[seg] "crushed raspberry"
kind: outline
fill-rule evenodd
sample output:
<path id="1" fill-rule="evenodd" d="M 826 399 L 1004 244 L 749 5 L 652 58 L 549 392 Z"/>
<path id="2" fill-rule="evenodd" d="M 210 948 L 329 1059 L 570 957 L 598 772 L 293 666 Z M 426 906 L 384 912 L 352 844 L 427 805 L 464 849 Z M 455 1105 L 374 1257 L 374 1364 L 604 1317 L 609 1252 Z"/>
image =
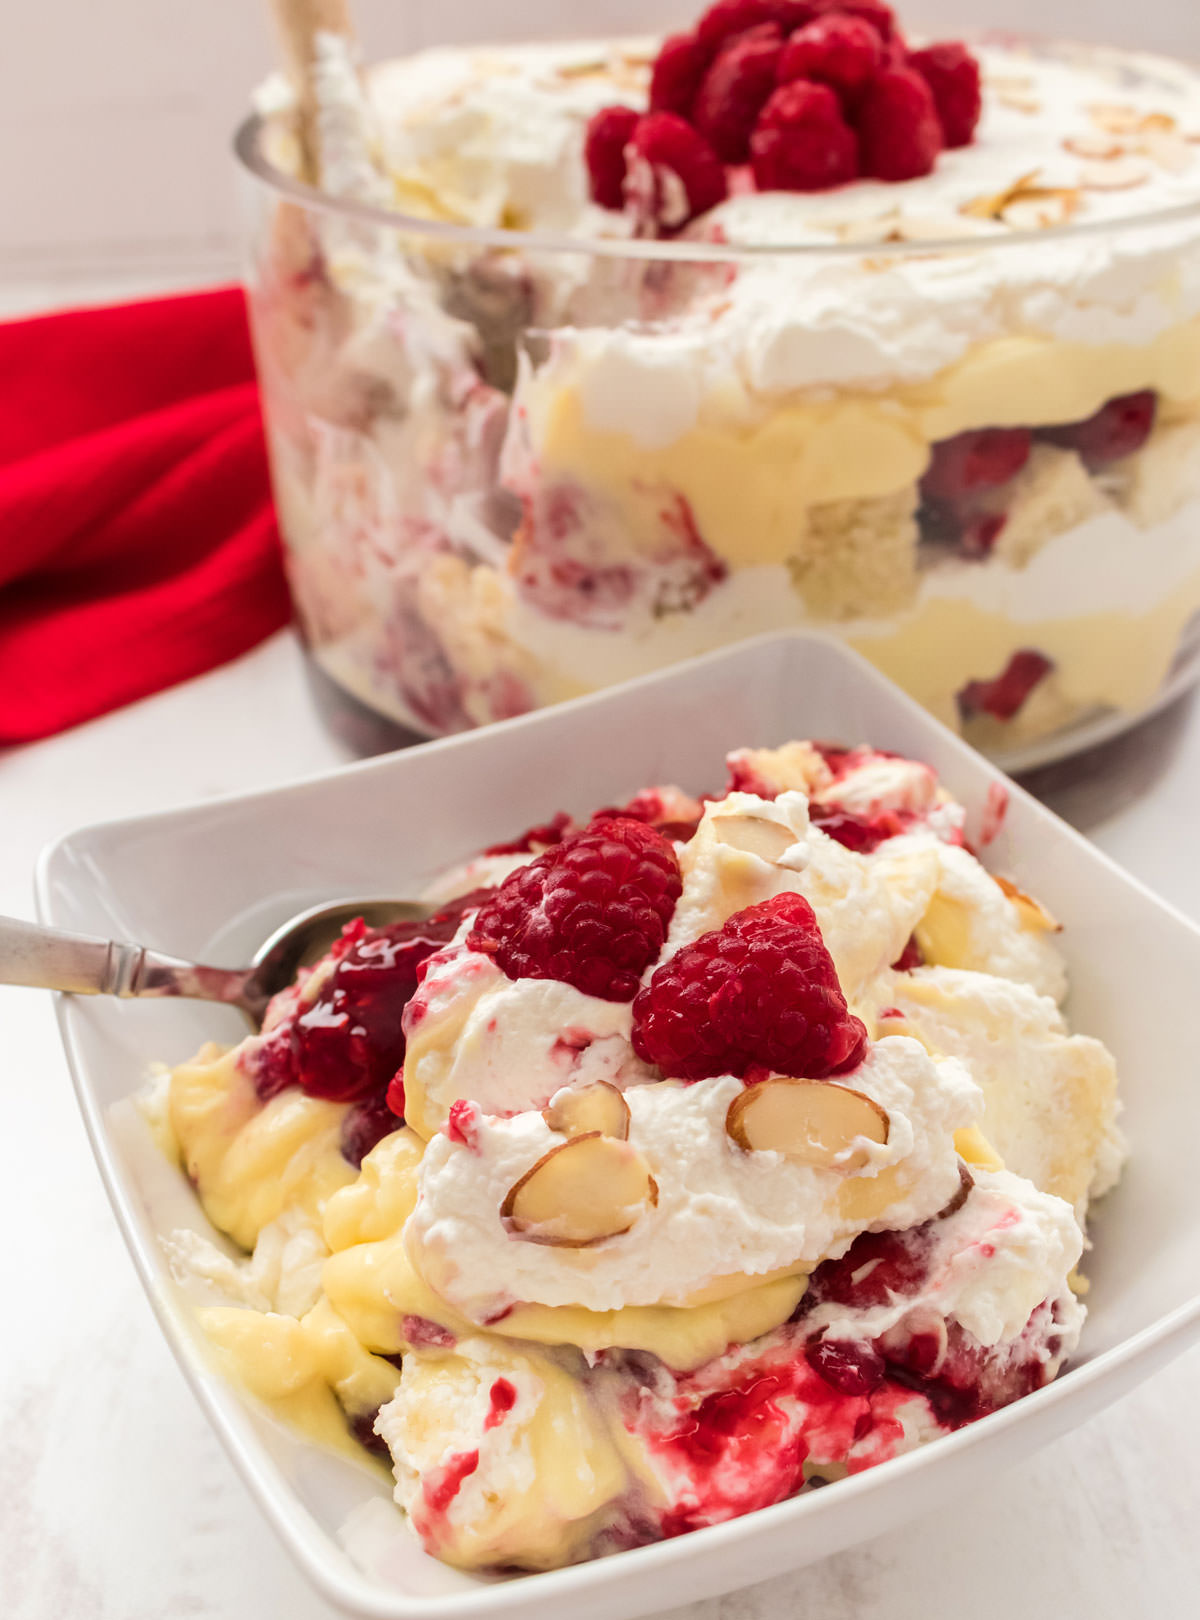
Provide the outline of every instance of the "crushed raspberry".
<path id="1" fill-rule="evenodd" d="M 724 163 L 741 163 L 747 158 L 751 133 L 776 81 L 776 70 L 783 48 L 778 26 L 768 23 L 752 29 L 727 43 L 720 51 L 701 84 L 692 109 L 692 121 Z"/>
<path id="2" fill-rule="evenodd" d="M 836 93 L 826 85 L 801 80 L 778 87 L 766 103 L 750 142 L 752 168 L 758 189 L 808 191 L 827 189 L 854 180 L 859 174 L 858 146 L 854 133 L 845 121 Z"/>
<path id="3" fill-rule="evenodd" d="M 811 823 L 837 842 L 857 853 L 867 854 L 873 852 L 882 842 L 909 832 L 919 819 L 913 812 L 881 808 L 868 817 L 833 805 L 811 804 L 810 812 Z"/>
<path id="4" fill-rule="evenodd" d="M 694 32 L 684 32 L 666 37 L 661 46 L 652 69 L 649 97 L 649 111 L 669 111 L 688 119 L 701 83 L 712 59 L 712 48 L 702 42 Z"/>
<path id="5" fill-rule="evenodd" d="M 924 958 L 915 934 L 909 937 L 901 954 L 891 966 L 893 971 L 900 972 L 908 972 L 924 965 Z"/>
<path id="6" fill-rule="evenodd" d="M 671 813 L 687 806 L 686 799 L 668 806 L 658 789 L 649 789 L 638 793 L 623 806 L 606 808 L 596 812 L 596 817 L 622 816 L 644 822 L 654 827 L 666 838 L 672 841 L 687 842 L 694 836 L 702 816 L 702 807 L 698 807 L 698 813 L 685 819 Z"/>
<path id="7" fill-rule="evenodd" d="M 1009 721 L 1016 716 L 1034 689 L 1054 668 L 1053 662 L 1036 650 L 1022 649 L 1014 654 L 1001 675 L 989 681 L 975 680 L 967 683 L 957 695 L 957 703 L 961 717 L 965 721 L 983 713 L 1001 721 Z"/>
<path id="8" fill-rule="evenodd" d="M 656 972 L 634 1003 L 633 1046 L 641 1059 L 658 1065 L 667 1076 L 691 1081 L 727 1073 L 745 1077 L 756 1069 L 816 1079 L 847 1072 L 861 1061 L 867 1040 L 863 1024 L 850 1014 L 810 904 L 796 893 L 786 893 L 736 913 L 720 928 L 683 947 Z"/>
<path id="9" fill-rule="evenodd" d="M 517 1390 L 510 1380 L 500 1376 L 492 1385 L 489 1394 L 489 1409 L 484 1422 L 485 1431 L 498 1426 L 513 1408 L 517 1398 Z"/>
<path id="10" fill-rule="evenodd" d="M 922 500 L 953 503 L 1006 483 L 1023 469 L 1029 458 L 1032 447 L 1032 434 L 1028 428 L 993 428 L 966 432 L 933 445 L 930 464 L 919 484 Z"/>
<path id="11" fill-rule="evenodd" d="M 415 1348 L 440 1348 L 453 1349 L 457 1342 L 457 1338 L 452 1332 L 429 1318 L 414 1314 L 407 1314 L 402 1317 L 401 1330 L 402 1336 L 405 1342 Z"/>
<path id="12" fill-rule="evenodd" d="M 1039 430 L 1039 436 L 1058 446 L 1075 450 L 1092 470 L 1134 453 L 1144 446 L 1153 428 L 1157 411 L 1157 393 L 1147 390 L 1109 400 L 1096 414 L 1082 422 Z"/>
<path id="13" fill-rule="evenodd" d="M 378 1415 L 379 1407 L 368 1411 L 354 1414 L 346 1413 L 346 1421 L 349 1431 L 355 1440 L 369 1451 L 390 1462 L 390 1453 L 386 1443 L 375 1431 L 375 1422 Z"/>
<path id="14" fill-rule="evenodd" d="M 932 92 L 923 77 L 908 67 L 889 67 L 875 77 L 864 94 L 857 113 L 863 174 L 888 182 L 901 182 L 922 176 L 932 171 L 943 145 L 942 130 Z"/>
<path id="15" fill-rule="evenodd" d="M 378 1097 L 370 1097 L 352 1106 L 343 1119 L 340 1140 L 341 1155 L 356 1169 L 361 1167 L 362 1160 L 379 1142 L 403 1125 L 403 1113 L 398 1117 L 390 1106 L 391 1090 L 389 1086 L 388 1100 Z"/>
<path id="16" fill-rule="evenodd" d="M 488 856 L 498 856 L 540 852 L 544 849 L 561 843 L 564 837 L 576 830 L 571 817 L 565 812 L 559 811 L 549 822 L 532 827 L 514 840 L 489 846 L 483 853 Z"/>
<path id="17" fill-rule="evenodd" d="M 884 1360 L 870 1344 L 821 1337 L 810 1341 L 806 1351 L 809 1364 L 832 1387 L 847 1395 L 863 1397 L 870 1395 L 881 1383 L 885 1375 Z"/>
<path id="18" fill-rule="evenodd" d="M 357 918 L 331 953 L 336 962 L 314 998 L 272 1028 L 246 1062 L 259 1095 L 264 1101 L 295 1084 L 309 1095 L 343 1103 L 382 1096 L 403 1064 L 405 1047 L 402 1019 L 406 1005 L 415 992 L 422 963 L 455 935 L 462 920 L 491 890 L 476 890 L 451 902 L 425 921 L 399 923 L 371 931 Z"/>
<path id="19" fill-rule="evenodd" d="M 452 1454 L 446 1462 L 429 1471 L 422 1479 L 423 1506 L 435 1517 L 442 1517 L 461 1488 L 463 1481 L 477 1470 L 479 1463 L 479 1453 L 477 1449 Z"/>
<path id="20" fill-rule="evenodd" d="M 590 181 L 591 196 L 601 207 L 620 211 L 624 205 L 624 188 L 627 169 L 626 148 L 632 140 L 639 121 L 639 114 L 628 106 L 616 105 L 603 108 L 594 114 L 588 124 L 585 140 L 584 157 Z"/>
<path id="21" fill-rule="evenodd" d="M 947 148 L 956 148 L 971 144 L 982 112 L 981 76 L 978 62 L 963 43 L 943 41 L 909 54 L 909 65 L 919 73 L 931 89 Z"/>
<path id="22" fill-rule="evenodd" d="M 818 1304 L 832 1303 L 856 1310 L 892 1303 L 893 1298 L 915 1296 L 925 1283 L 930 1259 L 932 1222 L 906 1230 L 860 1234 L 841 1258 L 822 1262 L 812 1274 L 799 1317 Z"/>
<path id="23" fill-rule="evenodd" d="M 832 14 L 853 17 L 867 22 L 886 43 L 898 35 L 894 10 L 882 0 L 813 0 L 813 9 L 821 16 Z"/>
<path id="24" fill-rule="evenodd" d="M 768 22 L 774 22 L 784 34 L 789 33 L 811 21 L 817 10 L 818 0 L 716 0 L 702 15 L 696 30 L 699 41 L 711 51 L 716 50 L 730 37 L 742 34 L 752 28 Z"/>
<path id="25" fill-rule="evenodd" d="M 881 67 L 884 56 L 883 43 L 877 31 L 861 18 L 829 13 L 793 34 L 782 51 L 777 68 L 777 80 L 781 84 L 804 79 L 825 82 L 850 101 L 857 96 Z"/>
<path id="26" fill-rule="evenodd" d="M 455 1100 L 449 1107 L 445 1132 L 450 1140 L 474 1152 L 477 1144 L 477 1128 L 480 1110 L 472 1100 L 459 1098 Z"/>
<path id="27" fill-rule="evenodd" d="M 652 112 L 639 121 L 632 139 L 633 151 L 650 173 L 649 194 L 638 198 L 645 211 L 669 229 L 680 228 L 691 218 L 717 206 L 727 196 L 727 179 L 722 163 L 705 137 L 684 119 L 670 112 Z"/>
<path id="28" fill-rule="evenodd" d="M 682 884 L 678 861 L 671 843 L 652 827 L 628 818 L 602 818 L 513 873 L 479 910 L 469 942 L 472 948 L 490 953 L 509 978 L 554 979 L 609 1001 L 631 1001 L 637 992 L 641 973 L 659 956 Z"/>

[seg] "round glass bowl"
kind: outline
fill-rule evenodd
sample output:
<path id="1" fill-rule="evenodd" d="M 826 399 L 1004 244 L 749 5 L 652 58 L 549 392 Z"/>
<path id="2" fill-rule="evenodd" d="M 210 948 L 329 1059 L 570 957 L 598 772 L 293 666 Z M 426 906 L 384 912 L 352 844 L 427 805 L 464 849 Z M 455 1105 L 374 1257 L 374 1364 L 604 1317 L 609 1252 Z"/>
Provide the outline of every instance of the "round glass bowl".
<path id="1" fill-rule="evenodd" d="M 1143 717 L 1200 674 L 1200 205 L 1157 184 L 1090 219 L 1076 189 L 1027 172 L 930 222 L 879 185 L 849 221 L 831 213 L 821 238 L 788 245 L 556 236 L 419 219 L 322 195 L 271 162 L 271 125 L 252 117 L 236 137 L 251 204 L 249 295 L 279 517 L 301 632 L 328 688 L 407 732 L 439 735 L 519 714 L 762 632 L 802 626 L 839 634 L 945 721 L 1011 767 L 1026 767 L 1094 743 Z M 1200 118 L 1200 92 L 1181 68 L 1065 47 L 1024 47 L 1039 58 L 1105 64 L 1113 100 L 1078 155 L 1080 187 L 1115 193 L 1137 168 L 1180 176 L 1200 155 L 1184 114 L 1156 123 L 1121 100 L 1153 73 Z M 959 185 L 974 148 L 942 159 Z"/>

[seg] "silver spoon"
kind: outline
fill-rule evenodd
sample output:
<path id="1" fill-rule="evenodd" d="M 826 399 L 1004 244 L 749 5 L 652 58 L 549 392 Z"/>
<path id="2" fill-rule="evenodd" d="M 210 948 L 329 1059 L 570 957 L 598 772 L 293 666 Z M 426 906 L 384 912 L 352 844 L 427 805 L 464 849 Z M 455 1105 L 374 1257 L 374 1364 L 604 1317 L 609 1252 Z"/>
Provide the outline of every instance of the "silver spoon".
<path id="1" fill-rule="evenodd" d="M 244 969 L 225 969 L 184 961 L 134 944 L 69 933 L 11 918 L 0 918 L 0 984 L 42 988 L 77 994 L 129 997 L 181 997 L 235 1005 L 258 1030 L 271 997 L 292 982 L 298 968 L 316 960 L 327 951 L 346 923 L 360 916 L 373 928 L 404 920 L 422 921 L 438 908 L 425 903 L 377 900 L 341 900 L 312 907 L 291 918 L 267 937 Z"/>

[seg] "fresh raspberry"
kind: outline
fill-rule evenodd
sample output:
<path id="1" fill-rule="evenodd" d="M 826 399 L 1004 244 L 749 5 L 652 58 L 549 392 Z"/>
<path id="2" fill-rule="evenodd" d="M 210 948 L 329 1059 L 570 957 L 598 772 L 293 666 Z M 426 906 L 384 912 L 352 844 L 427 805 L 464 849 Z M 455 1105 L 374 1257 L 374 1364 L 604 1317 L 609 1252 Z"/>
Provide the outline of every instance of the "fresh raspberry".
<path id="1" fill-rule="evenodd" d="M 468 944 L 493 956 L 508 978 L 554 979 L 608 1001 L 631 1001 L 637 992 L 641 973 L 659 955 L 682 884 L 678 862 L 670 842 L 644 823 L 620 818 L 602 818 L 512 874 L 479 910 Z"/>
<path id="2" fill-rule="evenodd" d="M 701 42 L 694 32 L 683 32 L 667 37 L 660 48 L 652 70 L 649 97 L 649 111 L 666 111 L 676 113 L 685 118 L 690 116 L 697 92 L 712 59 L 712 49 Z"/>
<path id="3" fill-rule="evenodd" d="M 830 14 L 817 20 L 793 34 L 783 49 L 776 70 L 779 84 L 805 79 L 827 83 L 846 99 L 853 100 L 883 65 L 884 51 L 880 36 L 870 24 L 860 18 Z"/>
<path id="4" fill-rule="evenodd" d="M 920 490 L 923 501 L 954 503 L 1005 483 L 1022 470 L 1029 458 L 1032 446 L 1032 434 L 1028 428 L 999 428 L 965 432 L 933 446 L 930 465 L 921 480 Z"/>
<path id="5" fill-rule="evenodd" d="M 590 119 L 585 138 L 584 157 L 589 176 L 591 196 L 602 207 L 620 211 L 624 205 L 624 186 L 627 168 L 626 149 L 632 139 L 640 117 L 632 107 L 616 105 L 600 109 Z"/>
<path id="6" fill-rule="evenodd" d="M 944 142 L 933 94 L 923 77 L 907 67 L 891 67 L 877 75 L 865 92 L 857 113 L 863 174 L 886 181 L 899 182 L 923 176 L 932 170 Z"/>
<path id="7" fill-rule="evenodd" d="M 401 922 L 378 930 L 367 930 L 360 919 L 349 927 L 334 949 L 335 964 L 311 1002 L 301 1001 L 296 1010 L 273 1027 L 247 1062 L 258 1094 L 265 1101 L 293 1084 L 313 1096 L 342 1103 L 383 1096 L 404 1062 L 405 1044 L 402 1022 L 405 1007 L 417 988 L 420 966 L 454 936 L 465 914 L 478 906 L 492 891 L 478 890 L 454 900 L 424 922 Z"/>
<path id="8" fill-rule="evenodd" d="M 1019 712 L 1033 690 L 1054 668 L 1053 662 L 1036 650 L 1022 649 L 1015 653 L 1000 676 L 988 681 L 974 680 L 967 683 L 956 696 L 961 718 L 968 720 L 980 714 L 986 714 L 1000 721 L 1010 721 Z"/>
<path id="9" fill-rule="evenodd" d="M 713 52 L 728 39 L 766 22 L 775 22 L 784 34 L 789 33 L 811 21 L 818 8 L 818 0 L 716 0 L 703 14 L 697 26 L 696 33 L 700 43 Z"/>
<path id="10" fill-rule="evenodd" d="M 691 218 L 718 205 L 728 193 L 725 169 L 705 137 L 676 113 L 652 112 L 641 119 L 633 135 L 633 149 L 649 179 L 647 194 L 641 199 L 648 213 L 669 229 L 679 228 Z"/>
<path id="11" fill-rule="evenodd" d="M 1157 410 L 1157 394 L 1148 390 L 1111 399 L 1093 416 L 1081 422 L 1039 430 L 1039 436 L 1054 444 L 1076 451 L 1092 469 L 1135 453 L 1143 447 L 1153 428 Z"/>
<path id="12" fill-rule="evenodd" d="M 894 11 L 882 0 L 813 0 L 813 9 L 818 15 L 825 16 L 830 14 L 857 18 L 870 24 L 885 44 L 898 36 Z"/>
<path id="13" fill-rule="evenodd" d="M 728 163 L 742 163 L 748 155 L 751 132 L 776 82 L 776 68 L 783 49 L 779 27 L 769 23 L 749 30 L 723 47 L 702 81 L 692 109 L 692 120 L 722 160 Z"/>
<path id="14" fill-rule="evenodd" d="M 910 53 L 908 63 L 926 81 L 933 95 L 946 147 L 957 148 L 971 143 L 982 112 L 981 76 L 978 62 L 964 44 L 944 41 Z"/>
<path id="15" fill-rule="evenodd" d="M 817 191 L 853 181 L 859 174 L 858 149 L 855 135 L 845 121 L 836 93 L 826 85 L 796 80 L 777 89 L 766 104 L 751 139 L 751 161 L 758 190 Z"/>
<path id="16" fill-rule="evenodd" d="M 633 1045 L 640 1058 L 658 1065 L 668 1077 L 691 1080 L 726 1074 L 742 1076 L 758 1068 L 816 1080 L 853 1069 L 861 1060 L 866 1042 L 865 1027 L 849 1011 L 810 904 L 798 894 L 787 893 L 737 912 L 720 928 L 685 946 L 657 970 L 634 1004 Z"/>

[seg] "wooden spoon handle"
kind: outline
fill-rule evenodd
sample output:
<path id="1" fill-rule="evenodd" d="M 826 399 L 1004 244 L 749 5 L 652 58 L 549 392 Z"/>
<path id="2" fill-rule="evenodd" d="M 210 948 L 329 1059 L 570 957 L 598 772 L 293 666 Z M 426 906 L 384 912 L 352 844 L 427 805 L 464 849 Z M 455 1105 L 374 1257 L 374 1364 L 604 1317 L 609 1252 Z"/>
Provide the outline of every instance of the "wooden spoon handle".
<path id="1" fill-rule="evenodd" d="M 341 36 L 352 53 L 357 47 L 357 37 L 347 0 L 269 0 L 282 52 L 284 69 L 297 97 L 297 129 L 306 180 L 315 185 L 322 184 L 322 167 L 319 132 L 319 107 L 316 87 L 317 39 L 318 34 Z"/>

